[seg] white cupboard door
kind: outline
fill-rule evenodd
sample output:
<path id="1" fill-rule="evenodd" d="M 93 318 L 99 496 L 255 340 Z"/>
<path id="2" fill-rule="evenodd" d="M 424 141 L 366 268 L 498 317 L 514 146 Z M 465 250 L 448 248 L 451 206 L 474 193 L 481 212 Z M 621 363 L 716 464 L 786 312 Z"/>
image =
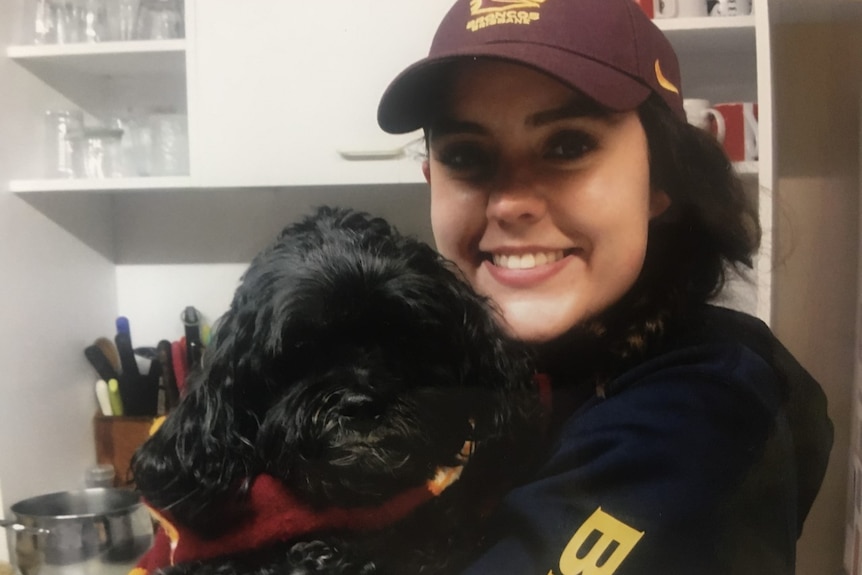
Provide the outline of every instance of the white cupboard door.
<path id="1" fill-rule="evenodd" d="M 391 137 L 376 127 L 377 103 L 386 86 L 404 67 L 426 55 L 437 24 L 450 5 L 450 0 L 331 0 L 325 3 L 276 0 L 204 0 L 195 4 L 194 70 L 190 79 L 190 106 L 194 111 L 192 161 L 202 186 L 287 186 L 422 182 L 419 162 L 416 158 L 368 159 L 377 155 L 391 155 L 421 133 Z"/>

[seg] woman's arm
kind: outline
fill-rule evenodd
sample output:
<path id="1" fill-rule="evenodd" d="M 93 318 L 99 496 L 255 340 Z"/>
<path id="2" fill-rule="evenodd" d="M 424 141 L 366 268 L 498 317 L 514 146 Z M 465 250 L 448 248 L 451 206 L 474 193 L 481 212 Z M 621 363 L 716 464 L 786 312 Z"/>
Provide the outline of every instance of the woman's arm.
<path id="1" fill-rule="evenodd" d="M 773 369 L 757 355 L 741 345 L 714 345 L 686 348 L 645 363 L 619 380 L 619 392 L 606 399 L 593 399 L 566 422 L 551 455 L 533 481 L 510 492 L 492 522 L 496 527 L 491 548 L 466 572 L 473 574 L 638 575 L 753 573 L 792 573 L 797 533 L 797 490 L 792 438 L 781 405 L 780 394 Z"/>

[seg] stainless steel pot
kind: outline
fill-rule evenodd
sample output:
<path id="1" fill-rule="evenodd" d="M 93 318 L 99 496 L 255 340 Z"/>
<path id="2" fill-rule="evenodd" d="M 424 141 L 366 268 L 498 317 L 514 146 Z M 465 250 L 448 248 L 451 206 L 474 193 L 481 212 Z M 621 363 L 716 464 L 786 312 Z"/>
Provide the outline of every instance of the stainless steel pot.
<path id="1" fill-rule="evenodd" d="M 15 560 L 22 575 L 125 575 L 134 565 L 139 557 L 151 546 L 153 539 L 153 525 L 150 515 L 137 494 L 131 491 L 107 488 L 93 488 L 79 491 L 61 492 L 38 496 L 11 505 L 15 520 L 0 520 L 0 525 L 13 530 Z"/>

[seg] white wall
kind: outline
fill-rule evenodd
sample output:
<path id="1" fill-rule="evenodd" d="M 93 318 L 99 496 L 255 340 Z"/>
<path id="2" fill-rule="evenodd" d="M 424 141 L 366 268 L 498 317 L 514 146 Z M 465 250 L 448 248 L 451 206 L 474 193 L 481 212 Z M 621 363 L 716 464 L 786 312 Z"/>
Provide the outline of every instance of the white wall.
<path id="1" fill-rule="evenodd" d="M 109 205 L 103 198 L 85 197 L 67 208 L 68 226 L 85 230 L 86 243 L 18 197 L 7 192 L 2 186 L 11 178 L 27 173 L 38 165 L 38 157 L 22 153 L 40 136 L 40 111 L 48 106 L 63 105 L 65 101 L 1 55 L 0 58 L 0 161 L 0 350 L 3 376 L 0 380 L 0 478 L 3 502 L 8 505 L 32 495 L 81 486 L 85 468 L 95 460 L 91 421 L 95 408 L 93 396 L 94 371 L 85 363 L 82 349 L 109 328 L 116 312 L 114 271 L 112 262 L 104 254 L 112 253 Z M 10 43 L 16 30 L 15 4 L 4 0 L 0 16 L 0 47 Z M 0 544 L 0 559 L 8 559 L 6 549 Z"/>
<path id="2" fill-rule="evenodd" d="M 118 299 L 117 307 L 118 313 L 129 318 L 134 346 L 156 346 L 161 339 L 178 340 L 183 334 L 183 326 L 180 320 L 180 313 L 186 306 L 193 305 L 203 314 L 205 322 L 211 324 L 227 310 L 240 277 L 247 266 L 243 264 L 234 264 L 178 265 L 120 265 L 116 267 L 116 280 Z"/>

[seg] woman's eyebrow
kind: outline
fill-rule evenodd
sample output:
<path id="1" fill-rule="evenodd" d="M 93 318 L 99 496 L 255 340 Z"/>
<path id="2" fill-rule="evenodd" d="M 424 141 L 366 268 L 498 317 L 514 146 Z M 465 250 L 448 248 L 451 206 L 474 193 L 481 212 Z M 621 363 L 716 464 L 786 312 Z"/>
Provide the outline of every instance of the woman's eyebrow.
<path id="1" fill-rule="evenodd" d="M 530 127 L 538 127 L 561 120 L 584 117 L 595 118 L 609 117 L 610 113 L 598 104 L 584 97 L 578 97 L 557 108 L 539 111 L 527 117 L 524 124 Z M 454 134 L 468 134 L 483 135 L 488 132 L 481 124 L 448 116 L 440 116 L 429 126 L 429 134 L 431 139 Z"/>
<path id="2" fill-rule="evenodd" d="M 528 117 L 525 124 L 532 127 L 537 127 L 561 120 L 584 117 L 595 118 L 601 118 L 609 116 L 609 112 L 598 104 L 584 97 L 580 97 L 566 103 L 562 106 L 557 108 L 541 111 L 533 114 Z"/>
<path id="3" fill-rule="evenodd" d="M 436 119 L 429 127 L 429 135 L 430 139 L 453 134 L 467 134 L 484 135 L 488 131 L 479 123 L 444 116 Z"/>

